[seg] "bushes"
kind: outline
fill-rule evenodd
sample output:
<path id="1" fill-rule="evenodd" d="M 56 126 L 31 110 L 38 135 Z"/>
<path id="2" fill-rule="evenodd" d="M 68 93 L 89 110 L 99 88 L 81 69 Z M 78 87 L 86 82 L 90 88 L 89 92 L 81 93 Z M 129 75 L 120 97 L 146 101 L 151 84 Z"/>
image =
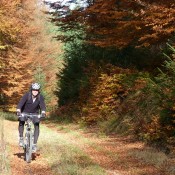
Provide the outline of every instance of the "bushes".
<path id="1" fill-rule="evenodd" d="M 155 143 L 159 144 L 170 143 L 174 143 L 175 139 L 175 77 L 175 62 L 169 56 L 160 70 L 158 75 L 154 76 L 146 72 L 142 72 L 132 71 L 128 69 L 123 69 L 110 64 L 97 67 L 96 64 L 89 66 L 89 72 L 88 77 L 90 86 L 86 95 L 84 94 L 85 90 L 84 88 L 80 94 L 80 107 L 79 106 L 81 120 L 86 123 L 90 124 L 94 123 L 98 123 L 103 132 L 131 133 L 144 140 L 149 143 Z M 82 99 L 86 99 L 83 103 Z"/>
<path id="2" fill-rule="evenodd" d="M 128 69 L 124 69 L 114 66 L 110 64 L 107 65 L 95 66 L 95 64 L 91 64 L 88 76 L 90 87 L 88 90 L 88 93 L 86 97 L 83 93 L 86 89 L 82 89 L 82 93 L 80 95 L 80 100 L 82 99 L 86 99 L 86 101 L 81 107 L 81 115 L 83 119 L 84 120 L 89 123 L 95 122 L 95 123 L 99 121 L 100 120 L 107 120 L 111 114 L 117 110 L 118 109 L 121 102 L 128 92 L 128 90 L 123 86 L 122 81 L 126 75 L 132 72 Z"/>
<path id="3" fill-rule="evenodd" d="M 164 141 L 172 141 L 175 137 L 175 88 L 174 83 L 175 85 L 175 61 L 169 57 L 168 56 L 168 60 L 166 60 L 163 67 L 164 71 L 160 70 L 160 71 L 159 75 L 155 77 L 152 81 L 149 81 L 147 86 L 144 90 L 144 94 L 149 94 L 151 97 L 151 99 L 146 98 L 147 102 L 154 103 L 154 106 L 157 107 L 156 114 L 155 112 L 151 113 L 153 114 L 150 121 L 147 125 L 145 133 L 146 135 L 150 135 L 150 140 L 155 140 L 160 139 Z M 175 50 L 171 47 L 172 50 L 175 54 Z"/>
<path id="4" fill-rule="evenodd" d="M 173 143 L 175 140 L 175 85 L 174 87 L 175 81 L 175 64 L 174 60 L 169 58 L 168 56 L 168 60 L 166 60 L 162 68 L 164 70 L 159 69 L 159 74 L 156 76 L 152 76 L 146 73 L 135 74 L 135 78 L 133 78 L 134 74 L 127 76 L 125 80 L 124 79 L 125 84 L 130 90 L 127 96 L 124 100 L 120 107 L 120 112 L 116 112 L 121 116 L 123 122 L 129 115 L 129 120 L 131 128 L 133 134 L 137 135 L 139 138 L 143 139 L 147 142 L 151 143 L 154 142 L 159 144 L 169 143 Z M 118 123 L 116 119 L 116 128 Z M 130 80 L 134 80 L 131 84 Z M 174 48 L 171 48 L 173 51 L 174 53 Z"/>
<path id="5" fill-rule="evenodd" d="M 69 103 L 69 115 L 80 122 L 89 125 L 96 124 L 100 127 L 102 132 L 115 132 L 123 134 L 133 134 L 149 143 L 155 143 L 159 144 L 169 143 L 173 143 L 175 139 L 175 85 L 175 63 L 173 59 L 168 58 L 162 67 L 163 71 L 159 69 L 159 74 L 154 76 L 147 72 L 139 72 L 135 70 L 120 68 L 111 64 L 107 64 L 104 62 L 97 64 L 93 61 L 87 61 L 87 69 L 82 69 L 82 73 L 85 73 L 86 79 L 86 85 L 80 83 L 79 87 L 77 99 L 73 104 Z"/>
<path id="6" fill-rule="evenodd" d="M 65 41 L 64 53 L 65 67 L 58 76 L 59 78 L 57 95 L 59 99 L 59 106 L 69 106 L 70 109 L 68 115 L 74 118 L 83 123 L 94 124 L 100 123 L 107 132 L 119 131 L 117 130 L 122 128 L 122 132 L 129 132 L 134 134 L 148 142 L 165 142 L 170 140 L 172 141 L 175 135 L 174 125 L 175 123 L 175 90 L 174 86 L 175 82 L 175 62 L 169 58 L 164 64 L 163 71 L 159 70 L 160 73 L 155 76 L 155 71 L 153 69 L 162 63 L 163 59 L 160 55 L 160 49 L 151 53 L 151 49 L 128 47 L 120 50 L 112 48 L 102 48 L 87 44 L 84 39 L 85 33 L 82 28 L 70 30 L 71 37 L 62 30 L 60 31 L 68 37 Z M 175 53 L 174 49 L 171 46 L 171 50 Z M 145 70 L 149 70 L 151 72 L 146 72 Z"/>

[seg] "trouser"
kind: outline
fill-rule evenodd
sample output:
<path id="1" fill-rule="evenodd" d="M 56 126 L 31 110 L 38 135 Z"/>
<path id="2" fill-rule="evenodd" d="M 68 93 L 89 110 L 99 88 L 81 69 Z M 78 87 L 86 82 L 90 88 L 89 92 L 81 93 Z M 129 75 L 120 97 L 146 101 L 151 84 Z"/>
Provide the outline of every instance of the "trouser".
<path id="1" fill-rule="evenodd" d="M 38 139 L 39 135 L 39 123 L 34 123 L 34 144 L 37 144 Z M 19 132 L 19 136 L 22 137 L 23 137 L 24 127 L 25 121 L 19 121 L 19 127 L 18 128 Z"/>

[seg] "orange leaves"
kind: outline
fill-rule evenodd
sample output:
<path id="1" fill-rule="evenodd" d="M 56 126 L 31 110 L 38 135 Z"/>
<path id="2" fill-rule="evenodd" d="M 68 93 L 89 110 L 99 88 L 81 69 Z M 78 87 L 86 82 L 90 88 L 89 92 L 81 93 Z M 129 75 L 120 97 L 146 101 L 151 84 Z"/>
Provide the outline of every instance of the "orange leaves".
<path id="1" fill-rule="evenodd" d="M 175 114 L 175 104 L 174 104 L 172 108 L 172 110 Z M 173 117 L 175 117 L 175 115 L 174 113 Z"/>
<path id="2" fill-rule="evenodd" d="M 136 79 L 133 89 L 135 90 L 139 90 L 144 88 L 145 86 L 146 88 L 147 83 L 147 79 L 143 78 L 138 78 L 140 79 Z"/>
<path id="3" fill-rule="evenodd" d="M 172 7 L 173 2 L 172 0 L 168 1 L 164 0 L 160 2 L 153 2 L 145 0 L 141 1 L 130 1 L 126 0 L 125 2 L 117 2 L 112 0 L 108 1 L 103 0 L 99 1 L 95 1 L 93 5 L 86 10 L 85 12 L 87 16 L 88 33 L 93 35 L 89 42 L 99 46 L 106 47 L 112 46 L 117 47 L 124 47 L 131 44 L 135 44 L 135 46 L 143 46 L 147 47 L 153 44 L 161 42 L 166 42 L 167 39 L 172 36 L 173 32 L 175 31 L 174 27 L 175 23 L 175 8 Z"/>
<path id="4" fill-rule="evenodd" d="M 21 0 L 12 0 L 4 1 L 6 0 L 1 0 L 0 3 L 0 83 L 1 81 L 0 88 L 0 95 L 4 98 L 2 99 L 6 99 L 10 98 L 9 103 L 5 102 L 6 106 L 7 108 L 9 104 L 16 104 L 18 99 L 17 98 L 22 94 L 19 94 L 24 92 L 28 87 L 25 87 L 26 81 L 29 81 L 29 71 L 25 69 L 27 68 L 26 67 L 29 63 L 24 61 L 22 61 L 26 59 L 26 53 L 24 54 L 25 51 L 24 46 L 26 41 L 28 37 L 28 35 L 23 36 L 23 31 L 27 31 L 28 30 L 26 26 L 27 22 L 26 18 L 26 14 L 24 10 L 22 8 Z M 27 73 L 27 79 L 25 79 L 24 76 L 25 78 Z"/>
<path id="5" fill-rule="evenodd" d="M 120 104 L 122 99 L 125 98 L 128 92 L 121 83 L 124 76 L 130 72 L 126 69 L 122 69 L 111 65 L 109 64 L 104 67 L 106 68 L 102 70 L 98 69 L 99 73 L 95 76 L 90 77 L 90 86 L 92 87 L 90 91 L 86 100 L 86 104 L 83 104 L 82 110 L 82 114 L 81 114 L 83 118 L 86 122 L 96 122 L 100 120 L 106 120 L 110 114 L 118 108 Z M 96 67 L 91 70 L 91 74 L 96 69 L 98 68 Z M 80 99 L 82 99 L 82 97 L 80 94 Z"/>
<path id="6" fill-rule="evenodd" d="M 71 14 L 63 18 L 55 18 L 54 21 L 62 22 L 63 29 L 69 30 L 73 28 L 77 28 L 79 23 L 83 25 L 83 29 L 85 29 L 87 36 L 85 40 L 89 43 L 97 46 L 104 47 L 110 47 L 123 48 L 128 46 L 143 47 L 148 47 L 154 45 L 159 45 L 160 43 L 164 43 L 173 36 L 175 23 L 175 9 L 174 0 L 165 0 L 159 1 L 137 0 L 132 1 L 128 0 L 117 1 L 115 0 L 96 0 L 88 8 L 83 11 L 78 11 L 74 10 Z"/>
<path id="7" fill-rule="evenodd" d="M 160 121 L 160 117 L 158 116 L 152 116 L 151 118 L 151 122 L 149 123 L 143 124 L 144 128 L 145 129 L 140 132 L 143 132 L 143 135 L 142 135 L 145 140 L 150 142 L 153 141 L 159 140 L 163 135 L 162 127 L 161 126 Z"/>

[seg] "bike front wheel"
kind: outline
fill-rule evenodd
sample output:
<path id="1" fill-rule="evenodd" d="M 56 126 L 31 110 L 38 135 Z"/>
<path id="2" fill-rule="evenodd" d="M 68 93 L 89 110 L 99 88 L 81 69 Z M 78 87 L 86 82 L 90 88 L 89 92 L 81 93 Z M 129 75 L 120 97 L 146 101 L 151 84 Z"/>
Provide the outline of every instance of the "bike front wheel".
<path id="1" fill-rule="evenodd" d="M 30 163 L 32 158 L 32 153 L 33 139 L 32 140 L 33 137 L 32 132 L 28 132 L 27 134 L 26 132 L 26 138 L 25 153 L 25 158 L 26 162 Z"/>

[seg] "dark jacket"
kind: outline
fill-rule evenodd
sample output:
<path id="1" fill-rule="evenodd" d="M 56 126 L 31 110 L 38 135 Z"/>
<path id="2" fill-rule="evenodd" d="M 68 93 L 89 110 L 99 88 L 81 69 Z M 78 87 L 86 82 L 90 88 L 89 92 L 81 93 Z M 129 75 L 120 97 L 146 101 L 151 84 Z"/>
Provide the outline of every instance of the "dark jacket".
<path id="1" fill-rule="evenodd" d="M 39 94 L 34 102 L 33 103 L 32 96 L 31 92 L 29 92 L 27 93 L 23 96 L 18 104 L 17 109 L 19 109 L 22 111 L 20 112 L 31 113 L 40 113 L 40 109 L 42 111 L 46 111 L 46 106 L 44 101 L 44 97 L 40 94 Z"/>

